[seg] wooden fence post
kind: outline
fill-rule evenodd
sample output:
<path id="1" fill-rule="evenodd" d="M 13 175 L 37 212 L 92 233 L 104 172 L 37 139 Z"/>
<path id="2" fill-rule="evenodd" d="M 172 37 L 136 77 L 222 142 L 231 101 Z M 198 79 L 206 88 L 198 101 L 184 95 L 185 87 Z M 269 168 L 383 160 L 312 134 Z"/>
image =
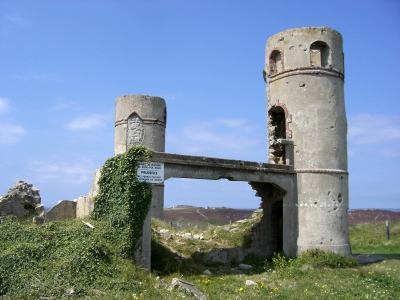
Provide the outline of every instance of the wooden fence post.
<path id="1" fill-rule="evenodd" d="M 387 241 L 390 241 L 390 233 L 389 222 L 390 221 L 386 220 L 386 237 Z"/>

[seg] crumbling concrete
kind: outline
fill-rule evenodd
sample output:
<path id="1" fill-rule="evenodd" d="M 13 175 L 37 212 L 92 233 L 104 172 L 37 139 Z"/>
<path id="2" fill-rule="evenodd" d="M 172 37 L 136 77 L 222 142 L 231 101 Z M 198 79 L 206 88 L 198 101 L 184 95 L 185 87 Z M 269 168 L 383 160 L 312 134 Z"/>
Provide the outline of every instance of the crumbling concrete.
<path id="1" fill-rule="evenodd" d="M 94 198 L 98 195 L 99 191 L 99 187 L 98 182 L 100 178 L 101 174 L 101 169 L 96 169 L 94 174 L 93 176 L 91 188 L 87 196 L 80 196 L 76 201 L 76 217 L 78 218 L 82 218 L 89 215 L 93 210 L 94 206 Z"/>
<path id="2" fill-rule="evenodd" d="M 167 115 L 167 110 L 165 100 L 159 97 L 144 95 L 126 95 L 117 98 L 115 108 L 115 130 L 114 151 L 115 155 L 124 153 L 129 147 L 143 145 L 153 151 L 161 152 L 165 152 L 165 135 Z M 152 191 L 152 202 L 150 210 L 151 216 L 159 219 L 163 219 L 164 199 L 164 184 L 153 184 Z"/>
<path id="3" fill-rule="evenodd" d="M 141 145 L 145 146 L 151 150 L 165 152 L 165 132 L 167 116 L 167 111 L 165 101 L 163 98 L 146 95 L 125 95 L 116 99 L 115 114 L 115 129 L 114 152 L 115 155 L 123 153 L 131 147 Z M 151 217 L 163 219 L 164 199 L 164 183 L 160 184 L 153 184 L 152 189 L 152 200 L 150 210 L 148 215 L 144 221 L 143 231 L 135 255 L 135 259 L 138 264 L 144 268 L 150 269 L 151 235 L 150 227 Z"/>
<path id="4" fill-rule="evenodd" d="M 41 198 L 39 193 L 39 189 L 35 188 L 32 184 L 27 183 L 23 181 L 17 181 L 14 185 L 14 187 L 9 189 L 6 194 L 0 196 L 0 216 L 14 215 L 19 218 L 25 217 L 31 215 L 37 215 L 44 211 L 44 207 L 41 203 Z"/>
<path id="5" fill-rule="evenodd" d="M 77 208 L 77 204 L 75 201 L 65 200 L 60 200 L 57 205 L 53 207 L 48 211 L 44 213 L 44 216 L 45 222 L 58 221 L 70 219 L 74 219 L 78 216 L 76 214 Z"/>
<path id="6" fill-rule="evenodd" d="M 347 125 L 344 100 L 344 61 L 341 34 L 334 30 L 326 27 L 307 27 L 287 30 L 274 35 L 268 39 L 266 47 L 264 77 L 267 84 L 267 103 L 269 132 L 270 162 L 282 163 L 283 149 L 277 145 L 276 141 L 281 136 L 294 142 L 294 164 L 297 175 L 298 192 L 298 223 L 299 227 L 298 252 L 313 248 L 319 248 L 350 255 L 350 246 L 347 217 L 349 204 L 347 158 Z M 275 60 L 279 52 L 279 61 Z M 278 63 L 280 68 L 275 67 Z"/>

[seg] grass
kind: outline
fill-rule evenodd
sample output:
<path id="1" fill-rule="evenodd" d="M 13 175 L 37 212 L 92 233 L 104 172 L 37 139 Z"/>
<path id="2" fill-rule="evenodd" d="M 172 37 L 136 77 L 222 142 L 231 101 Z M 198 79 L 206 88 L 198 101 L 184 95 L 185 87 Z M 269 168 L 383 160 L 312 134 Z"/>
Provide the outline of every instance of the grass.
<path id="1" fill-rule="evenodd" d="M 179 231 L 158 220 L 152 220 L 152 265 L 154 269 L 150 274 L 136 267 L 132 261 L 123 258 L 118 248 L 119 240 L 108 231 L 107 223 L 88 220 L 96 229 L 91 229 L 85 226 L 80 219 L 63 222 L 53 222 L 38 226 L 11 218 L 3 218 L 0 227 L 0 299 L 193 299 L 197 299 L 180 287 L 171 291 L 167 289 L 173 278 L 177 277 L 195 284 L 196 288 L 209 299 L 391 299 L 397 299 L 400 292 L 400 238 L 399 223 L 391 223 L 391 242 L 386 242 L 384 223 L 370 223 L 351 227 L 350 231 L 353 253 L 379 254 L 388 258 L 382 262 L 359 266 L 351 258 L 316 250 L 307 252 L 294 259 L 289 259 L 281 254 L 276 254 L 272 259 L 267 261 L 255 256 L 247 256 L 244 262 L 253 265 L 253 270 L 239 272 L 235 269 L 238 263 L 233 262 L 232 265 L 208 265 L 193 258 L 192 254 L 196 251 L 207 251 L 214 247 L 234 247 L 248 244 L 252 225 L 260 219 L 259 215 L 244 223 L 237 223 L 221 226 L 210 226 L 205 232 L 198 229 Z M 184 238 L 183 233 L 201 235 L 203 239 Z M 256 285 L 246 286 L 247 280 L 253 281 Z M 211 276 L 202 274 L 207 269 L 212 272 Z M 73 290 L 72 296 L 66 294 Z"/>
<path id="2" fill-rule="evenodd" d="M 396 259 L 400 259 L 400 221 L 392 221 L 390 224 L 390 241 L 386 241 L 386 226 L 385 222 L 374 222 L 359 224 L 355 226 L 350 226 L 350 233 L 352 249 L 353 253 L 380 254 L 384 254 L 399 255 Z"/>

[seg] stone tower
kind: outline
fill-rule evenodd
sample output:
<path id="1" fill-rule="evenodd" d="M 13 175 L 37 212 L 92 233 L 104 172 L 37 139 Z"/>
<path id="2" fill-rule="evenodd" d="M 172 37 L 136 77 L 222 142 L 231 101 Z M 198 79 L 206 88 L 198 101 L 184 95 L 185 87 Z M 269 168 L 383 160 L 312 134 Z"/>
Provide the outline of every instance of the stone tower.
<path id="1" fill-rule="evenodd" d="M 311 248 L 318 248 L 344 254 L 351 254 L 348 227 L 348 206 L 349 202 L 347 160 L 347 125 L 344 100 L 344 55 L 342 49 L 342 36 L 336 31 L 326 27 L 307 27 L 287 30 L 274 35 L 268 39 L 266 46 L 266 63 L 263 73 L 267 86 L 266 95 L 267 101 L 268 135 L 269 149 L 268 158 L 270 163 L 285 164 L 286 157 L 283 140 L 292 140 L 294 144 L 294 166 L 297 174 L 298 194 L 298 202 L 296 206 L 298 210 L 298 253 Z"/>
<path id="2" fill-rule="evenodd" d="M 129 148 L 133 146 L 143 145 L 151 150 L 159 152 L 165 152 L 166 107 L 165 100 L 159 97 L 144 95 L 127 95 L 116 98 L 115 119 L 115 130 L 114 153 L 116 155 L 124 152 Z M 150 212 L 152 216 L 163 220 L 164 190 L 164 184 L 153 184 L 152 193 L 152 202 Z"/>

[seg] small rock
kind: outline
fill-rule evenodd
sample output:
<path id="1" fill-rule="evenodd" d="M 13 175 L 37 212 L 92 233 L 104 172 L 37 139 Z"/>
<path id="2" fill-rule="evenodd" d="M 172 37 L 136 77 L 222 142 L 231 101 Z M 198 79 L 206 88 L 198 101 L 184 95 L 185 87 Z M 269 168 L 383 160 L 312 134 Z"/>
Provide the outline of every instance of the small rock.
<path id="1" fill-rule="evenodd" d="M 212 273 L 207 269 L 202 273 L 205 275 L 211 275 Z"/>
<path id="2" fill-rule="evenodd" d="M 178 288 L 180 284 L 179 278 L 173 278 L 171 283 L 168 288 L 168 291 L 172 291 L 174 289 Z"/>
<path id="3" fill-rule="evenodd" d="M 240 264 L 238 267 L 239 269 L 244 270 L 251 270 L 253 267 L 250 265 L 244 264 Z"/>
<path id="4" fill-rule="evenodd" d="M 238 223 L 246 223 L 249 221 L 245 219 L 246 220 L 241 220 L 235 221 Z"/>
<path id="5" fill-rule="evenodd" d="M 169 230 L 165 229 L 162 229 L 158 231 L 161 233 L 169 233 Z"/>
<path id="6" fill-rule="evenodd" d="M 245 286 L 253 286 L 258 284 L 251 280 L 246 280 L 245 284 L 247 285 Z"/>
<path id="7" fill-rule="evenodd" d="M 69 296 L 74 294 L 75 292 L 74 288 L 70 288 L 66 290 L 66 295 L 68 295 Z"/>

